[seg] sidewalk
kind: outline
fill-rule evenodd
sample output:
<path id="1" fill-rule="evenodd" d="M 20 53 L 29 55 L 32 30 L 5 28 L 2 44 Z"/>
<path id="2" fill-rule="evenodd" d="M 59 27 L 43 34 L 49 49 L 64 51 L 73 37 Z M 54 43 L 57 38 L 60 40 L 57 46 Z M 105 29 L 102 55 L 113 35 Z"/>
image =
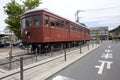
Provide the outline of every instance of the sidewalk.
<path id="1" fill-rule="evenodd" d="M 64 54 L 61 55 L 53 58 L 50 58 L 46 60 L 38 62 L 35 63 L 24 67 L 24 69 L 27 69 L 29 70 L 25 70 L 24 73 L 24 80 L 44 80 L 46 79 L 57 72 L 71 64 L 79 59 L 81 59 L 81 58 L 89 53 L 101 45 L 96 45 L 95 43 L 93 48 L 93 45 L 90 45 L 89 47 L 89 51 L 87 46 L 83 47 L 82 48 L 82 52 L 80 55 L 80 51 L 79 49 L 72 51 L 68 52 L 67 55 L 67 61 L 64 60 Z M 1 80 L 20 80 L 20 73 L 18 73 L 16 74 L 11 76 L 4 79 Z M 15 69 L 17 70 L 8 71 L 2 76 L 5 76 L 12 73 L 20 71 L 18 70 L 20 69 Z M 29 69 L 27 68 L 31 68 L 29 67 L 33 67 L 34 68 Z M 32 66 L 37 66 L 35 67 Z M 41 64 L 43 65 L 40 65 Z"/>
<path id="2" fill-rule="evenodd" d="M 0 53 L 0 59 L 8 58 L 9 57 L 9 53 L 10 51 L 6 52 L 2 52 L 2 54 L 0 51 L 1 55 Z M 23 50 L 20 50 L 12 52 L 12 56 L 16 56 L 15 55 L 14 53 L 23 52 Z"/>
<path id="3" fill-rule="evenodd" d="M 9 57 L 10 50 L 10 46 L 8 49 L 8 47 L 6 48 L 0 48 L 0 59 L 3 59 Z M 12 48 L 12 56 L 18 55 L 18 53 L 21 54 L 23 54 L 27 52 L 28 51 L 18 48 Z"/>

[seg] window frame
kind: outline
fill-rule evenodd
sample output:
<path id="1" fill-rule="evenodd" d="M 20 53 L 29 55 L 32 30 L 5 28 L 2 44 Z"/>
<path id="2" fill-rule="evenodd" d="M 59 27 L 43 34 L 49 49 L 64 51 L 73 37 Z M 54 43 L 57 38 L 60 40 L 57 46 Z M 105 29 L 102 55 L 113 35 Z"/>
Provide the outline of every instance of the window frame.
<path id="1" fill-rule="evenodd" d="M 22 18 L 24 19 L 21 19 L 21 27 L 24 28 L 26 27 L 26 18 Z"/>
<path id="2" fill-rule="evenodd" d="M 56 26 L 56 21 L 54 17 L 49 17 L 50 21 L 50 27 L 53 28 Z M 51 24 L 52 21 L 52 24 L 55 24 L 53 25 L 51 25 Z"/>
<path id="3" fill-rule="evenodd" d="M 70 24 L 70 30 L 76 32 L 76 26 L 74 24 Z"/>
<path id="4" fill-rule="evenodd" d="M 34 24 L 33 22 L 34 26 L 41 26 L 41 21 L 42 23 L 41 19 L 41 15 L 35 15 L 33 16 L 33 20 Z M 40 24 L 36 25 L 35 22 L 35 17 L 37 17 L 36 20 L 38 17 L 38 23 Z"/>
<path id="5" fill-rule="evenodd" d="M 32 27 L 33 23 L 32 25 L 32 16 L 29 16 L 25 18 L 26 26 L 27 27 Z M 27 22 L 28 20 L 28 24 Z M 29 20 L 29 18 L 30 18 L 30 19 Z"/>
<path id="6" fill-rule="evenodd" d="M 44 26 L 46 27 L 50 26 L 49 22 L 49 16 L 48 15 L 44 15 Z M 47 19 L 48 17 L 47 21 L 48 20 L 46 25 L 46 17 Z"/>

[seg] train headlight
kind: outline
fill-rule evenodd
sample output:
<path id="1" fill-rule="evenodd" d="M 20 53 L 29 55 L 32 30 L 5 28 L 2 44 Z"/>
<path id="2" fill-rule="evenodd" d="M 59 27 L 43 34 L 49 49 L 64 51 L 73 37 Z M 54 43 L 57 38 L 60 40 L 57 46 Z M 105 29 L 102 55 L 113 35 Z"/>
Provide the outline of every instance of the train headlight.
<path id="1" fill-rule="evenodd" d="M 29 30 L 25 30 L 25 35 L 30 35 L 30 31 Z"/>

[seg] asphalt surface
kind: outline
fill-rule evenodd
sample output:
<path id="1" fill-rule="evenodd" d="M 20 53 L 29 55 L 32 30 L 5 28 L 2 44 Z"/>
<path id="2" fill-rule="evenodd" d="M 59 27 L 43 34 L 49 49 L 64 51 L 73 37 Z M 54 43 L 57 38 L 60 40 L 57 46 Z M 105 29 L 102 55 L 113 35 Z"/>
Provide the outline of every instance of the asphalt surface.
<path id="1" fill-rule="evenodd" d="M 104 41 L 100 47 L 93 51 L 89 54 L 81 59 L 80 59 L 71 65 L 55 74 L 48 79 L 46 80 L 120 80 L 120 42 L 116 43 L 116 42 L 106 41 L 105 43 Z"/>

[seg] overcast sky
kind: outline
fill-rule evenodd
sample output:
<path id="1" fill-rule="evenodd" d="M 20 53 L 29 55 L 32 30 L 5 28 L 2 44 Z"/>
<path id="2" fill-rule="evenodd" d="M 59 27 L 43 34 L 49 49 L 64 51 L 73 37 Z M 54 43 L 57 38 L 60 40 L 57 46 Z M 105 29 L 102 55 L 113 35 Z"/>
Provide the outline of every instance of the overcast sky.
<path id="1" fill-rule="evenodd" d="M 69 19 L 73 21 L 75 21 L 75 14 L 77 10 L 81 10 L 83 11 L 79 12 L 80 21 L 81 23 L 85 23 L 88 27 L 107 26 L 109 26 L 109 29 L 112 29 L 116 27 L 120 24 L 120 0 L 42 0 L 43 3 L 37 8 L 46 8 L 50 11 L 62 16 Z M 0 24 L 0 31 L 4 30 L 4 29 L 6 25 L 4 21 L 7 16 L 5 15 L 3 7 L 4 6 L 11 0 L 0 0 L 0 19 L 1 17 Z M 18 2 L 20 2 L 20 0 L 15 0 Z"/>

